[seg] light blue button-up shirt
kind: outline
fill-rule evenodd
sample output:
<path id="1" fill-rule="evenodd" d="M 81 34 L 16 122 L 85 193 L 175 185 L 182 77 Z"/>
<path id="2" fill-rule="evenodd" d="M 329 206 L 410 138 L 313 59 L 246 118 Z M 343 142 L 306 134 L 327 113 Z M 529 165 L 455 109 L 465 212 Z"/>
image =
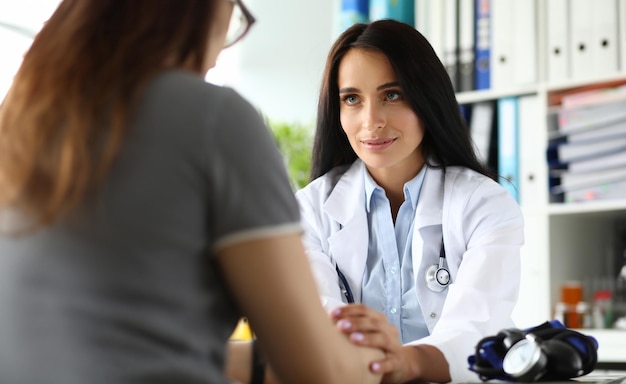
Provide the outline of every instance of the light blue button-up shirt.
<path id="1" fill-rule="evenodd" d="M 362 295 L 361 302 L 373 309 L 385 314 L 389 322 L 399 330 L 401 342 L 406 343 L 429 335 L 417 298 L 411 252 L 412 238 L 416 208 L 427 167 L 423 167 L 417 176 L 403 185 L 405 200 L 400 208 L 394 225 L 389 201 L 383 189 L 376 183 L 368 172 L 364 170 L 366 201 L 366 207 L 368 218 L 369 234 L 368 257 L 362 283 Z"/>

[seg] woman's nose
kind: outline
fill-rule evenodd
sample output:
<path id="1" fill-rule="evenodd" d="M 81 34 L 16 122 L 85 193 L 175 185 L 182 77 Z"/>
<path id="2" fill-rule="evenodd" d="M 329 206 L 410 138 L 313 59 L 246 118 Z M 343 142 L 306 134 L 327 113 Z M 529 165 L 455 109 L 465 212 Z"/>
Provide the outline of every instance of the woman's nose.
<path id="1" fill-rule="evenodd" d="M 385 114 L 383 107 L 380 103 L 376 102 L 366 103 L 366 106 L 363 110 L 363 128 L 373 130 L 381 128 L 385 126 L 386 119 Z"/>

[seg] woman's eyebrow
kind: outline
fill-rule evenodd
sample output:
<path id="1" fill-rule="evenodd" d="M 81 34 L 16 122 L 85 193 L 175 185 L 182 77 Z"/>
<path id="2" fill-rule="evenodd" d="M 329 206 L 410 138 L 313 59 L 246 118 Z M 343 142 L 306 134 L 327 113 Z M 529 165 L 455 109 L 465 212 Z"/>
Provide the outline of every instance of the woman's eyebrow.
<path id="1" fill-rule="evenodd" d="M 359 89 L 354 87 L 344 87 L 346 88 L 341 88 L 339 89 L 339 93 L 358 93 L 359 91 Z"/>
<path id="2" fill-rule="evenodd" d="M 399 82 L 395 81 L 383 84 L 377 87 L 378 92 L 379 91 L 385 89 L 394 87 L 398 87 L 400 85 Z M 345 87 L 339 89 L 339 93 L 358 93 L 360 90 L 358 88 L 352 87 Z"/>
<path id="3" fill-rule="evenodd" d="M 382 90 L 388 88 L 394 87 L 398 87 L 400 85 L 399 82 L 395 81 L 393 82 L 391 82 L 383 84 L 377 87 L 377 90 Z"/>

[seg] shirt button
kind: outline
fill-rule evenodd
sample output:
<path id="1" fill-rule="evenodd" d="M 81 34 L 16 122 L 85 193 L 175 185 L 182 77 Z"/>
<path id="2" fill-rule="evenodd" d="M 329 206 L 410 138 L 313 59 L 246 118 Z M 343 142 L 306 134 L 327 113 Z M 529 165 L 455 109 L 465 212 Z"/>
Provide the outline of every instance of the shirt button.
<path id="1" fill-rule="evenodd" d="M 391 271 L 392 274 L 396 274 L 397 270 L 397 269 L 396 267 L 392 267 L 390 271 Z"/>
<path id="2" fill-rule="evenodd" d="M 390 309 L 390 312 L 393 314 L 395 314 L 397 311 L 398 310 L 394 307 Z"/>
<path id="3" fill-rule="evenodd" d="M 431 318 L 436 318 L 437 316 L 438 315 L 434 312 L 431 312 L 430 315 Z"/>

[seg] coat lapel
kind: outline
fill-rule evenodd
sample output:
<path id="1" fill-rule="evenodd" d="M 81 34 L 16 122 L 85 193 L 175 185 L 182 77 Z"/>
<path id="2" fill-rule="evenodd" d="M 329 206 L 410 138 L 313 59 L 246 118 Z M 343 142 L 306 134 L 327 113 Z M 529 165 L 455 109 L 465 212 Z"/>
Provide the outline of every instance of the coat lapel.
<path id="1" fill-rule="evenodd" d="M 432 168 L 428 168 L 425 177 L 416 209 L 412 245 L 412 259 L 415 276 L 423 276 L 427 267 L 437 261 L 441 240 L 442 213 L 444 192 L 444 174 L 441 169 Z M 434 256 L 434 258 L 428 257 L 425 262 L 423 257 L 424 253 Z"/>
<path id="2" fill-rule="evenodd" d="M 346 277 L 349 283 L 356 301 L 360 302 L 361 292 L 361 280 L 365 267 L 367 256 L 369 237 L 366 211 L 365 206 L 364 177 L 363 179 L 364 164 L 358 159 L 340 179 L 326 201 L 323 208 L 339 225 L 339 229 L 332 234 L 329 239 L 330 254 Z"/>

